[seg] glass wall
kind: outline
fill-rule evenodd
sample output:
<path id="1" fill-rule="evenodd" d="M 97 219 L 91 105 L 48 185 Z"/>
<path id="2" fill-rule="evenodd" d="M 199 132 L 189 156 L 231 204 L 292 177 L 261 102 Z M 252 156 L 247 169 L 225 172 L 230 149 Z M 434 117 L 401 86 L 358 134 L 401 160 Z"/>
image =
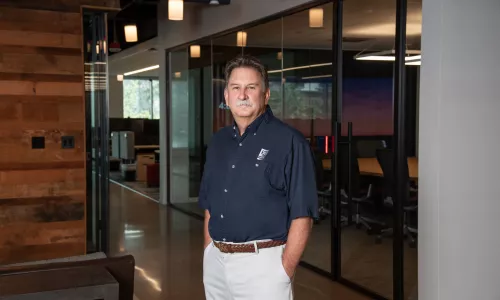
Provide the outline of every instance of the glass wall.
<path id="1" fill-rule="evenodd" d="M 395 22 L 396 2 L 382 0 L 369 2 L 357 0 L 344 1 L 342 32 L 343 30 L 342 119 L 342 141 L 347 143 L 339 146 L 340 159 L 348 163 L 341 163 L 340 172 L 342 187 L 345 192 L 342 202 L 349 208 L 345 211 L 350 219 L 341 229 L 341 277 L 388 299 L 392 299 L 393 291 L 393 248 L 392 229 L 394 208 L 390 201 L 387 189 L 391 187 L 380 174 L 370 174 L 367 170 L 367 164 L 378 164 L 377 151 L 385 146 L 391 147 L 393 136 L 393 77 L 394 61 L 376 61 L 378 55 L 394 50 L 395 34 Z M 379 28 L 374 28 L 374 22 L 385 25 Z"/>
<path id="2" fill-rule="evenodd" d="M 124 118 L 136 118 L 159 119 L 160 115 L 159 106 L 159 79 L 153 79 L 142 78 L 130 79 L 126 78 L 123 82 L 123 114 Z"/>
<path id="3" fill-rule="evenodd" d="M 351 285 L 372 297 L 392 299 L 394 291 L 394 216 L 404 214 L 394 209 L 392 174 L 387 173 L 385 154 L 391 155 L 394 138 L 394 79 L 396 6 L 394 1 L 344 0 L 342 5 L 327 1 L 251 26 L 243 26 L 228 33 L 176 48 L 169 52 L 169 63 L 171 119 L 171 164 L 170 201 L 175 207 L 203 216 L 203 212 L 197 207 L 198 192 L 207 146 L 213 133 L 233 123 L 232 115 L 225 104 L 223 93 L 225 85 L 224 68 L 227 62 L 239 54 L 250 54 L 260 59 L 268 69 L 271 92 L 270 106 L 276 116 L 302 133 L 309 141 L 315 153 L 320 213 L 321 218 L 315 224 L 302 260 L 302 265 Z M 407 120 L 406 137 L 411 187 L 417 189 L 412 171 L 419 164 L 416 158 L 418 69 L 419 65 L 421 3 L 417 1 L 408 7 L 406 86 Z M 405 220 L 412 223 L 405 223 L 404 270 L 404 283 L 405 299 L 417 299 L 416 209 L 405 204 Z M 339 115 L 341 127 L 340 136 L 331 130 Z M 335 207 L 339 208 L 338 224 L 334 222 Z M 342 22 L 337 22 L 338 8 L 341 7 Z M 340 196 L 335 204 L 333 194 L 337 190 Z M 337 26 L 341 28 L 342 37 L 335 35 Z M 338 158 L 338 165 L 333 164 L 333 155 Z M 337 63 L 334 59 L 337 53 L 341 58 Z"/>
<path id="4" fill-rule="evenodd" d="M 187 46 L 170 53 L 171 122 L 171 181 L 170 202 L 182 209 L 202 215 L 203 213 L 197 206 L 199 190 L 205 157 L 205 151 L 213 133 L 213 116 L 212 87 L 211 43 L 208 41 Z"/>
<path id="5" fill-rule="evenodd" d="M 303 260 L 313 266 L 328 272 L 332 272 L 332 215 L 331 194 L 329 186 L 331 178 L 331 171 L 320 168 L 324 159 L 328 160 L 331 150 L 325 146 L 325 141 L 331 134 L 332 76 L 333 63 L 332 42 L 333 4 L 329 3 L 283 17 L 282 86 L 283 97 L 282 110 L 283 121 L 297 129 L 310 141 L 315 157 L 318 162 L 318 178 L 319 204 L 321 220 L 317 221 L 313 229 L 310 240 L 304 253 Z M 319 27 L 311 26 L 314 19 L 310 17 L 310 13 L 319 12 L 323 14 L 322 22 Z"/>

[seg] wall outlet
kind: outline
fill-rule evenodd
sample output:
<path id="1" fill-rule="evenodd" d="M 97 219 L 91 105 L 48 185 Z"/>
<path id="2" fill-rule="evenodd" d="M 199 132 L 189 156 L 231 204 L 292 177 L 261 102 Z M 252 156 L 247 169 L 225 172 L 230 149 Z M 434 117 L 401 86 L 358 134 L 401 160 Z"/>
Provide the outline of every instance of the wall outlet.
<path id="1" fill-rule="evenodd" d="M 45 137 L 32 137 L 32 149 L 44 149 L 45 147 Z"/>
<path id="2" fill-rule="evenodd" d="M 63 149 L 71 149 L 75 147 L 74 142 L 74 137 L 72 136 L 62 136 L 61 139 L 61 144 Z"/>

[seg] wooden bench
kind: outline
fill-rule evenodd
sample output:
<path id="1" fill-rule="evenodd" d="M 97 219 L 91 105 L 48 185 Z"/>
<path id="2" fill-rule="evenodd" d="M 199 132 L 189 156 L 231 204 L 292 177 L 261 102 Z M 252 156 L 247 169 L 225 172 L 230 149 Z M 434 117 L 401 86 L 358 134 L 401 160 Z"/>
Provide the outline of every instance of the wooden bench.
<path id="1" fill-rule="evenodd" d="M 99 299 L 108 300 L 133 300 L 135 261 L 132 255 L 125 256 L 87 260 L 25 264 L 0 267 L 0 300 L 32 300 L 57 299 L 92 300 Z"/>

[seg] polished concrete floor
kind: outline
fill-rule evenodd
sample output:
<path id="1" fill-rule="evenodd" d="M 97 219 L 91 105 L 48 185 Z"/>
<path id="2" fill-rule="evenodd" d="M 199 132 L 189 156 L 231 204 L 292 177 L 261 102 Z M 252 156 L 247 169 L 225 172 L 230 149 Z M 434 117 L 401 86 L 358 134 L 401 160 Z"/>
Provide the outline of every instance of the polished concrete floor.
<path id="1" fill-rule="evenodd" d="M 156 203 L 129 190 L 114 184 L 110 184 L 110 194 L 111 252 L 115 254 L 124 253 L 132 254 L 136 260 L 136 272 L 135 289 L 136 299 L 140 300 L 173 299 L 204 299 L 204 295 L 202 279 L 203 225 L 201 221 L 174 210 L 161 206 Z M 331 281 L 299 266 L 294 283 L 295 299 L 311 299 L 320 300 L 324 299 L 363 300 L 369 299 L 337 283 Z"/>
<path id="2" fill-rule="evenodd" d="M 392 271 L 393 249 L 392 238 L 388 237 L 380 244 L 375 243 L 376 239 L 374 235 L 370 235 L 364 230 L 351 225 L 342 227 L 341 232 L 341 273 L 342 277 L 371 291 L 388 299 L 392 299 L 393 291 L 393 280 Z M 331 220 L 327 218 L 314 226 L 313 230 L 303 256 L 303 261 L 331 273 Z M 416 248 L 410 248 L 408 242 L 405 242 L 404 255 L 404 287 L 406 300 L 414 300 L 418 298 L 417 292 L 418 282 L 418 253 Z M 196 203 L 176 203 L 175 205 L 182 209 L 202 216 L 203 212 Z"/>

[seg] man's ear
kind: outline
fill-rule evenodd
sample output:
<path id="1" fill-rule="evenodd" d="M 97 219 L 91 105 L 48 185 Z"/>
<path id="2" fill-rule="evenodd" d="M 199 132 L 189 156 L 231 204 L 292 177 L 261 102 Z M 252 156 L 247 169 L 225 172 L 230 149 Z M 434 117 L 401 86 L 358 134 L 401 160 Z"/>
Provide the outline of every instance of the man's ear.
<path id="1" fill-rule="evenodd" d="M 269 101 L 270 97 L 270 89 L 268 88 L 265 93 L 265 104 L 267 105 Z"/>

